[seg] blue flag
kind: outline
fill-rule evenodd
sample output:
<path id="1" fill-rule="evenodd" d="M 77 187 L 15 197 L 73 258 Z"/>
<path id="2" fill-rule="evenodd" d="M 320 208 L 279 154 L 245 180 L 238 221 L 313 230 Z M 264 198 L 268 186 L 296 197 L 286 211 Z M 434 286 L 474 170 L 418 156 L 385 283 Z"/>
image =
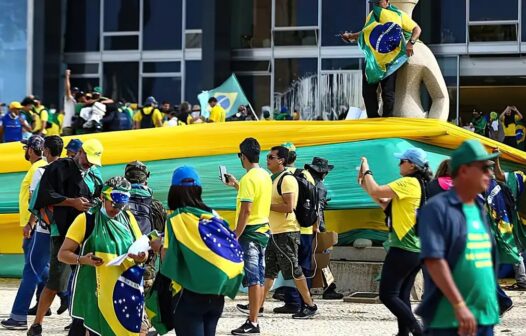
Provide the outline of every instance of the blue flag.
<path id="1" fill-rule="evenodd" d="M 233 116 L 237 112 L 239 105 L 248 105 L 249 102 L 234 73 L 224 83 L 216 88 L 208 91 L 204 91 L 198 95 L 198 99 L 201 106 L 201 113 L 203 117 L 209 118 L 210 108 L 208 104 L 208 98 L 214 97 L 218 100 L 218 104 L 224 109 L 227 117 Z"/>

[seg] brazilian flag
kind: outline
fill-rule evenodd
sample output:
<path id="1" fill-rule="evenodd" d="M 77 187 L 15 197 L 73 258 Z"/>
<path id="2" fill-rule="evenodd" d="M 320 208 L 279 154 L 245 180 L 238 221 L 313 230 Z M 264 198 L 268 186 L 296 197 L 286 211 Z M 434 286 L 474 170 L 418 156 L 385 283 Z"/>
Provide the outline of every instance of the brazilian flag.
<path id="1" fill-rule="evenodd" d="M 161 273 L 185 289 L 202 294 L 225 295 L 233 299 L 237 293 L 243 277 L 243 252 L 234 234 L 228 227 L 228 223 L 212 213 L 192 207 L 186 207 L 174 211 L 169 218 L 166 227 L 164 247 L 166 252 L 161 268 Z"/>
<path id="2" fill-rule="evenodd" d="M 412 30 L 414 23 L 408 16 L 393 5 L 390 5 L 386 8 L 375 6 L 369 15 L 360 35 L 358 42 L 360 48 L 365 55 L 366 63 L 366 67 L 365 72 L 368 83 L 373 84 L 379 82 L 393 73 L 409 60 L 406 54 L 406 45 L 404 33 L 404 28 Z"/>
<path id="3" fill-rule="evenodd" d="M 128 212 L 121 212 L 114 218 L 109 218 L 100 213 L 100 206 L 90 214 L 79 214 L 86 217 L 86 231 L 92 228 L 91 233 L 81 246 L 81 255 L 91 252 L 103 259 L 104 264 L 97 267 L 85 265 L 80 265 L 74 277 L 71 312 L 72 316 L 82 320 L 86 328 L 98 335 L 109 336 L 139 336 L 143 314 L 144 301 L 142 280 L 144 269 L 136 265 L 129 257 L 120 266 L 106 266 L 108 262 L 120 255 L 125 254 L 136 239 L 141 236 L 140 230 L 132 214 Z"/>

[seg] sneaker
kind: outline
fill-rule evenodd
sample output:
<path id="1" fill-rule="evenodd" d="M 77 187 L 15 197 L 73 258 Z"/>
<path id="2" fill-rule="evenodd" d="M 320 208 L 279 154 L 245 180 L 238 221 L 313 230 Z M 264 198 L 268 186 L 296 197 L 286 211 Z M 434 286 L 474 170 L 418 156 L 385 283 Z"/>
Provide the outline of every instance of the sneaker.
<path id="1" fill-rule="evenodd" d="M 274 299 L 280 301 L 285 301 L 285 296 L 284 294 L 279 292 L 275 292 L 272 297 Z"/>
<path id="2" fill-rule="evenodd" d="M 30 308 L 28 311 L 27 315 L 35 316 L 37 312 L 38 304 L 34 305 L 36 306 Z M 51 309 L 48 309 L 48 310 L 45 315 L 46 316 L 51 316 L 52 314 Z"/>
<path id="3" fill-rule="evenodd" d="M 27 333 L 27 336 L 42 336 L 42 326 L 39 324 L 33 324 L 30 328 Z"/>
<path id="4" fill-rule="evenodd" d="M 254 324 L 247 319 L 245 323 L 241 326 L 238 328 L 231 331 L 232 335 L 252 334 L 259 334 L 260 332 L 259 324 L 255 326 Z"/>
<path id="5" fill-rule="evenodd" d="M 502 317 L 505 313 L 509 311 L 514 307 L 513 303 L 510 304 L 505 307 L 500 307 L 500 309 L 499 316 Z"/>
<path id="6" fill-rule="evenodd" d="M 322 296 L 323 299 L 328 300 L 339 300 L 343 299 L 344 295 L 340 293 L 338 293 L 334 291 L 330 291 L 328 292 L 324 292 Z"/>
<path id="7" fill-rule="evenodd" d="M 249 310 L 249 305 L 247 304 L 245 305 L 241 304 L 237 304 L 236 307 L 239 311 L 245 314 L 249 315 L 250 311 Z M 259 310 L 259 312 L 258 316 L 261 317 L 263 313 L 264 309 L 262 306 Z"/>
<path id="8" fill-rule="evenodd" d="M 66 331 L 69 331 L 71 329 L 72 323 L 69 324 L 64 327 L 65 332 Z"/>
<path id="9" fill-rule="evenodd" d="M 60 299 L 60 303 L 61 301 L 59 308 L 58 308 L 56 313 L 59 315 L 60 315 L 66 311 L 69 307 L 69 296 L 61 296 Z"/>
<path id="10" fill-rule="evenodd" d="M 3 328 L 10 330 L 26 330 L 28 329 L 27 324 L 27 322 L 23 321 L 17 321 L 11 318 L 5 320 L 2 320 L 0 323 Z"/>
<path id="11" fill-rule="evenodd" d="M 284 306 L 275 308 L 273 310 L 274 313 L 279 314 L 293 314 L 298 313 L 300 309 L 297 305 L 289 304 L 285 304 Z"/>
<path id="12" fill-rule="evenodd" d="M 311 318 L 315 315 L 317 314 L 317 309 L 318 309 L 316 305 L 312 306 L 314 307 L 305 306 L 297 313 L 292 315 L 292 318 L 295 319 L 306 319 Z"/>

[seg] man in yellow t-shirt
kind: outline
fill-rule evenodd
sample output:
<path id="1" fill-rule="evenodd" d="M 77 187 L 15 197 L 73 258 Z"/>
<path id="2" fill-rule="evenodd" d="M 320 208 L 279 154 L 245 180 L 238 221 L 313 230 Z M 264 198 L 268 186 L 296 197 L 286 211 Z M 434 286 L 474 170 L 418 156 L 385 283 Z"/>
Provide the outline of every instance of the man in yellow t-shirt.
<path id="1" fill-rule="evenodd" d="M 249 315 L 248 319 L 240 328 L 233 330 L 233 334 L 244 333 L 248 330 L 259 333 L 258 316 L 263 298 L 264 290 L 265 249 L 269 239 L 269 216 L 271 204 L 272 182 L 268 172 L 259 166 L 260 146 L 255 138 L 247 138 L 239 145 L 240 151 L 238 155 L 243 167 L 247 172 L 238 183 L 233 175 L 227 174 L 227 184 L 234 187 L 238 190 L 236 205 L 236 226 L 235 231 L 244 253 L 244 266 L 245 276 L 243 280 L 243 285 L 249 288 L 249 305 L 238 304 L 237 309 Z"/>
<path id="2" fill-rule="evenodd" d="M 211 97 L 210 99 L 209 97 L 208 104 L 210 105 L 211 109 L 210 111 L 209 122 L 216 122 L 214 123 L 221 122 L 225 122 L 226 120 L 226 113 L 224 109 L 220 105 L 215 97 Z"/>
<path id="3" fill-rule="evenodd" d="M 133 117 L 134 125 L 134 129 L 141 129 L 159 127 L 163 127 L 163 119 L 164 117 L 162 113 L 157 107 L 157 102 L 154 97 L 148 97 L 145 102 L 143 107 L 137 111 Z"/>
<path id="4" fill-rule="evenodd" d="M 502 113 L 499 118 L 503 126 L 504 132 L 504 143 L 517 149 L 517 139 L 516 132 L 517 126 L 516 122 L 523 119 L 523 116 L 515 106 L 507 106 L 505 110 Z"/>
<path id="5" fill-rule="evenodd" d="M 272 147 L 267 157 L 267 168 L 271 171 L 273 180 L 271 209 L 269 219 L 272 236 L 265 255 L 265 298 L 280 270 L 285 280 L 293 280 L 302 298 L 303 307 L 291 317 L 300 319 L 311 317 L 317 313 L 317 306 L 313 303 L 305 277 L 298 261 L 298 250 L 300 242 L 300 225 L 296 218 L 294 211 L 296 207 L 299 193 L 299 187 L 296 179 L 285 167 L 288 161 L 289 151 L 285 146 Z"/>
<path id="6" fill-rule="evenodd" d="M 49 119 L 49 115 L 47 110 L 41 102 L 40 98 L 34 97 L 33 101 L 34 103 L 32 111 L 33 123 L 33 134 L 47 134 L 47 126 Z"/>

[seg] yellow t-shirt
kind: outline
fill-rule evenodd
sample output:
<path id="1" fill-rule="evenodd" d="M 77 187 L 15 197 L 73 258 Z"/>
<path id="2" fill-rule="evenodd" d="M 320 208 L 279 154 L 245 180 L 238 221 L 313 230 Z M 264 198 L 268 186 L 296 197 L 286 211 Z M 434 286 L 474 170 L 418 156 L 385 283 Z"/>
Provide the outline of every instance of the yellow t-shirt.
<path id="1" fill-rule="evenodd" d="M 34 119 L 33 126 L 33 132 L 39 132 L 39 131 L 45 135 L 47 131 L 46 128 L 42 129 L 42 123 L 44 122 L 48 122 L 49 117 L 48 112 L 42 104 L 41 106 L 37 107 L 35 107 L 31 114 L 32 114 L 32 118 Z"/>
<path id="2" fill-rule="evenodd" d="M 504 135 L 507 137 L 516 137 L 516 125 L 515 123 L 511 123 L 506 127 L 504 123 L 502 123 L 504 132 Z"/>
<path id="3" fill-rule="evenodd" d="M 84 242 L 85 238 L 86 228 L 86 214 L 81 212 L 75 219 L 69 228 L 67 232 L 66 237 L 74 241 L 80 245 Z M 130 219 L 130 226 L 134 237 L 137 238 L 142 236 L 142 233 L 138 224 L 135 218 L 129 210 L 127 213 Z"/>
<path id="4" fill-rule="evenodd" d="M 390 246 L 404 249 L 415 252 L 419 252 L 420 248 L 419 240 L 414 229 L 416 223 L 417 209 L 419 208 L 421 199 L 421 188 L 417 179 L 413 177 L 403 177 L 388 184 L 396 195 L 392 200 L 392 226 L 394 234 L 390 234 Z"/>
<path id="5" fill-rule="evenodd" d="M 158 125 L 162 126 L 163 122 L 163 115 L 158 108 L 154 108 L 149 106 L 143 108 L 143 113 L 146 115 L 150 115 L 153 110 L 152 121 L 155 127 L 159 127 Z M 142 119 L 142 114 L 140 110 L 135 113 L 133 117 L 133 121 L 138 122 L 140 123 Z"/>
<path id="6" fill-rule="evenodd" d="M 276 234 L 290 232 L 296 232 L 300 231 L 300 226 L 297 220 L 294 212 L 288 213 L 283 213 L 277 212 L 270 210 L 269 222 L 272 234 Z M 298 200 L 299 187 L 295 177 L 288 175 L 283 178 L 281 186 L 282 195 L 279 194 L 277 189 L 278 183 L 281 177 L 285 172 L 283 172 L 275 178 L 272 184 L 272 204 L 284 204 L 282 196 L 283 195 L 289 193 L 294 193 L 294 197 L 293 199 L 295 205 Z"/>
<path id="7" fill-rule="evenodd" d="M 28 208 L 29 207 L 30 193 L 30 187 L 33 176 L 36 170 L 41 167 L 47 165 L 47 163 L 45 160 L 41 159 L 32 164 L 30 168 L 24 177 L 21 183 L 19 194 L 19 212 L 20 226 L 23 227 L 27 224 L 31 215 Z"/>
<path id="8" fill-rule="evenodd" d="M 64 119 L 64 114 L 60 113 L 57 117 L 57 122 L 58 120 L 59 124 L 58 126 L 56 123 L 51 123 L 51 128 L 50 126 L 47 130 L 47 136 L 56 135 L 60 135 L 62 130 L 62 127 Z"/>
<path id="9" fill-rule="evenodd" d="M 241 207 L 241 202 L 251 202 L 252 206 L 247 225 L 252 225 L 265 224 L 269 222 L 269 218 L 272 190 L 272 181 L 269 174 L 263 168 L 252 168 L 242 177 L 239 183 L 239 188 L 236 201 L 236 225 Z"/>
<path id="10" fill-rule="evenodd" d="M 384 23 L 391 22 L 398 24 L 405 32 L 411 32 L 418 25 L 408 14 L 401 10 L 401 16 L 394 12 L 389 10 L 381 10 L 380 23 Z M 373 14 L 372 10 L 367 17 L 366 23 L 370 21 L 370 19 Z"/>
<path id="11" fill-rule="evenodd" d="M 212 122 L 225 122 L 226 120 L 226 113 L 224 109 L 218 104 L 216 104 L 211 110 L 209 120 Z"/>

